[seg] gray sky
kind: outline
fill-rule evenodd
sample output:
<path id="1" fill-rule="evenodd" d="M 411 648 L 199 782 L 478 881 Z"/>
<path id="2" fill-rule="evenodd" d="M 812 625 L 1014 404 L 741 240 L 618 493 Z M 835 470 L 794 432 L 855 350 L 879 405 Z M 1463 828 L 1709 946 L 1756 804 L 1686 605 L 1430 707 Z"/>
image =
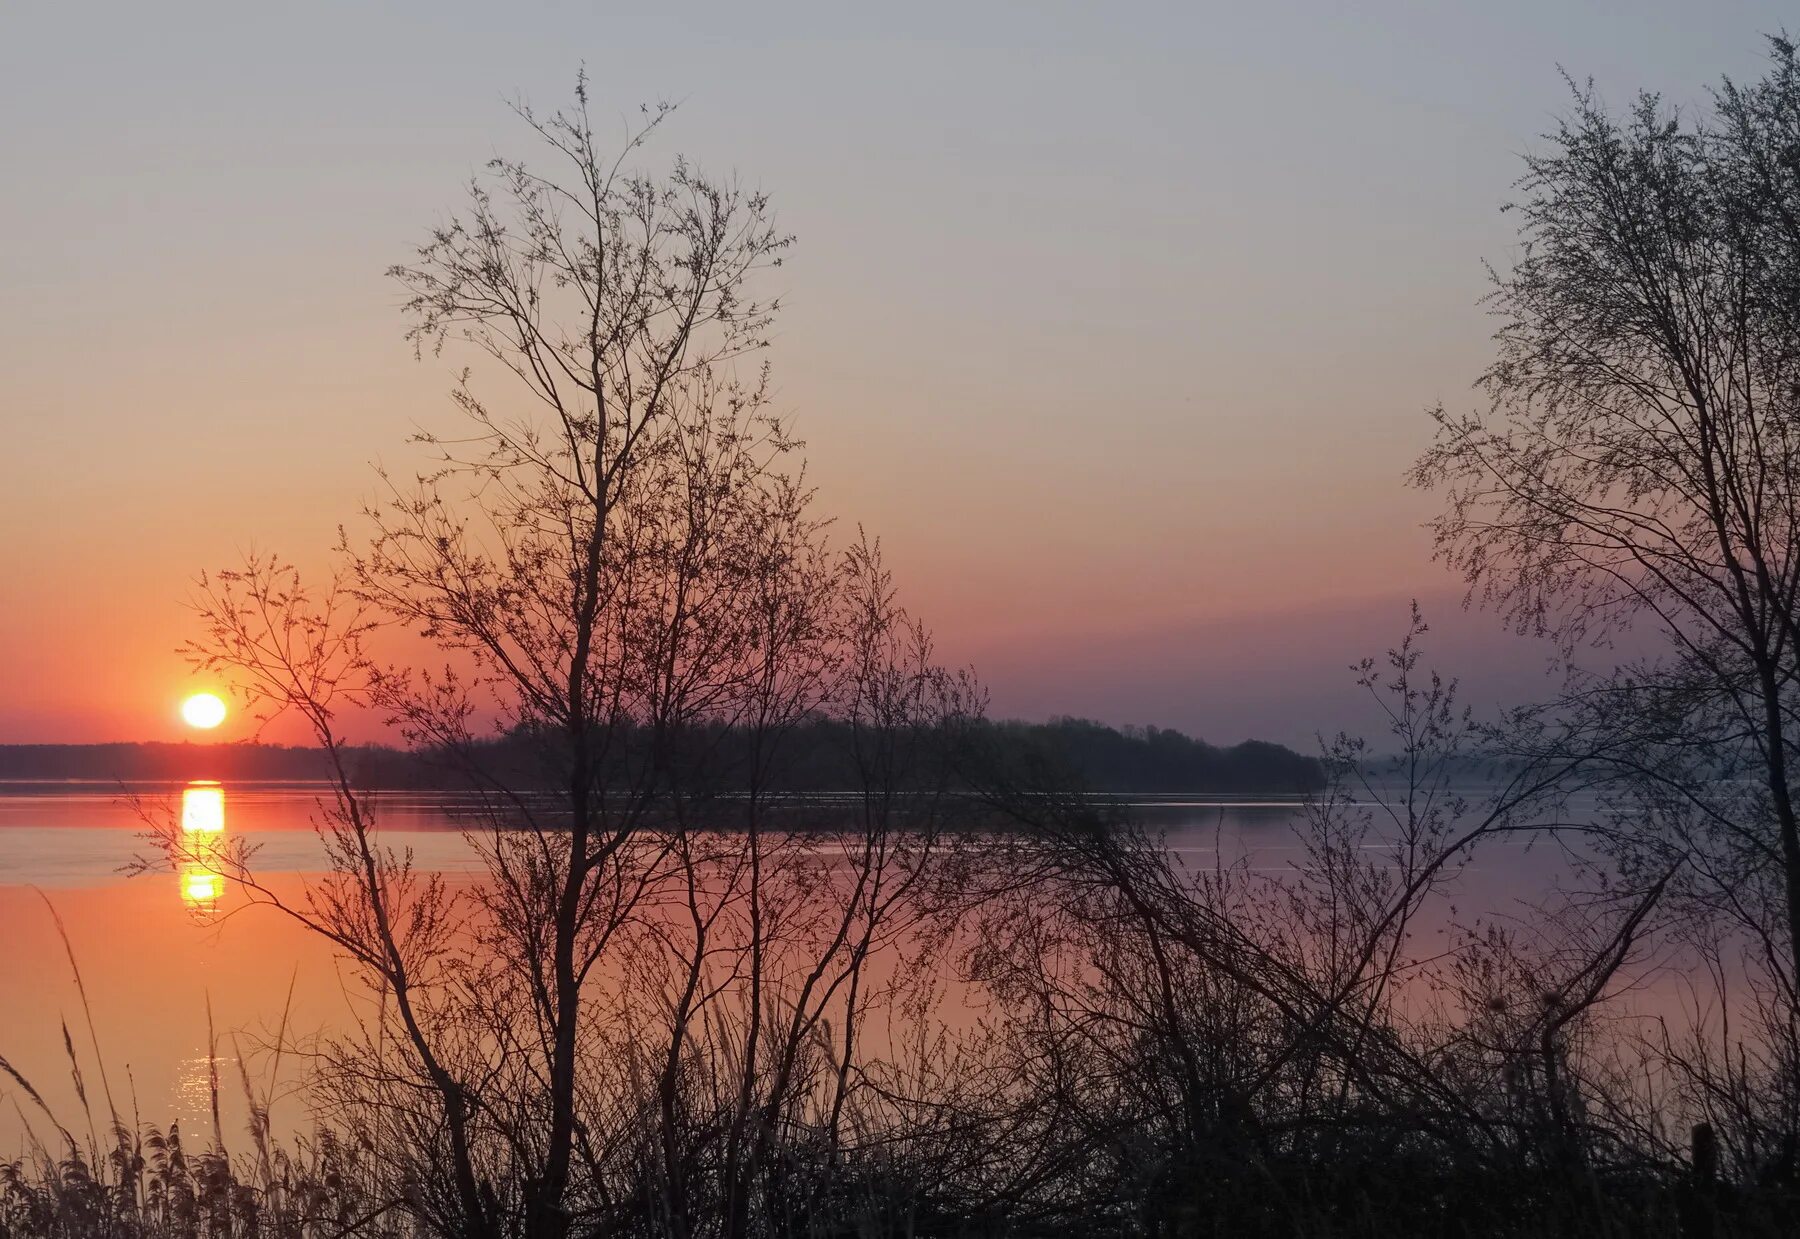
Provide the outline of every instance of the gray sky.
<path id="1" fill-rule="evenodd" d="M 1641 85 L 1697 105 L 1720 74 L 1755 75 L 1784 12 L 1776 4 L 934 5 L 309 4 L 305 6 L 9 3 L 0 12 L 0 277 L 1 567 L 0 740 L 136 738 L 170 733 L 186 579 L 255 543 L 307 561 L 370 489 L 368 461 L 405 461 L 408 428 L 445 421 L 451 361 L 413 363 L 384 271 L 458 198 L 459 186 L 492 152 L 530 150 L 503 99 L 560 104 L 585 61 L 601 116 L 661 98 L 682 104 L 652 162 L 680 153 L 763 186 L 800 242 L 777 287 L 789 300 L 774 358 L 781 405 L 797 418 L 826 510 L 882 535 L 908 598 L 936 627 L 944 656 L 977 665 L 1003 714 L 1078 713 L 1182 727 L 1223 742 L 1252 734 L 1290 741 L 1359 721 L 1342 668 L 1398 633 L 1409 595 L 1427 600 L 1444 662 L 1486 696 L 1527 695 L 1544 656 L 1453 610 L 1457 592 L 1418 528 L 1434 506 L 1400 481 L 1426 436 L 1425 406 L 1465 401 L 1487 355 L 1481 260 L 1506 261 L 1511 231 L 1498 209 L 1526 151 L 1566 102 L 1559 63 L 1621 104 Z"/>

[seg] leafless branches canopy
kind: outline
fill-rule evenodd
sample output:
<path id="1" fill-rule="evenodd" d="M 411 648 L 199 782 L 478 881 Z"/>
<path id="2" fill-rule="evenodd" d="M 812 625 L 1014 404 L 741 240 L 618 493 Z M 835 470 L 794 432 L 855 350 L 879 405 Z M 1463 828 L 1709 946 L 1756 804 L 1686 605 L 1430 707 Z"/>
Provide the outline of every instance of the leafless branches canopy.
<path id="1" fill-rule="evenodd" d="M 788 246 L 763 196 L 676 162 L 661 175 L 639 170 L 667 109 L 646 111 L 611 144 L 596 134 L 583 81 L 568 112 L 518 110 L 551 168 L 500 158 L 395 276 L 419 354 L 463 353 L 455 431 L 421 435 L 427 468 L 392 476 L 324 588 L 268 557 L 202 581 L 192 656 L 270 712 L 296 712 L 337 764 L 321 823 L 332 871 L 300 886 L 264 877 L 241 844 L 197 858 L 331 941 L 369 984 L 370 1018 L 322 1052 L 314 1099 L 383 1156 L 380 1207 L 416 1231 L 449 1236 L 1059 1233 L 1445 1233 L 1696 1233 L 1722 1216 L 1729 1177 L 1745 1233 L 1773 1233 L 1796 1176 L 1800 836 L 1790 786 L 1800 626 L 1795 470 L 1800 461 L 1800 66 L 1781 40 L 1767 79 L 1721 90 L 1714 118 L 1688 123 L 1648 98 L 1618 121 L 1586 89 L 1522 184 L 1520 261 L 1494 277 L 1499 349 L 1481 413 L 1437 412 L 1438 438 L 1415 477 L 1448 493 L 1438 543 L 1480 597 L 1573 648 L 1648 620 L 1672 652 L 1606 677 L 1575 677 L 1564 700 L 1477 723 L 1422 661 L 1419 614 L 1388 658 L 1355 670 L 1389 728 L 1378 749 L 1344 737 L 1325 746 L 1330 785 L 1306 808 L 1291 866 L 1271 873 L 1221 848 L 1197 863 L 1081 789 L 1053 760 L 1004 748 L 971 678 L 942 670 L 868 538 L 832 546 L 760 360 L 779 305 L 757 292 Z M 343 733 L 346 707 L 378 712 L 476 792 L 476 876 L 425 875 L 379 831 Z M 1592 882 L 1528 922 L 1466 924 L 1453 908 L 1458 880 L 1482 850 L 1530 841 Z M 1671 949 L 1703 963 L 1720 996 L 1748 977 L 1750 1025 L 1626 1021 L 1613 1002 Z M 827 804 L 795 794 L 793 731 L 823 719 L 851 753 L 857 788 Z M 431 667 L 395 663 L 394 633 L 429 644 Z"/>

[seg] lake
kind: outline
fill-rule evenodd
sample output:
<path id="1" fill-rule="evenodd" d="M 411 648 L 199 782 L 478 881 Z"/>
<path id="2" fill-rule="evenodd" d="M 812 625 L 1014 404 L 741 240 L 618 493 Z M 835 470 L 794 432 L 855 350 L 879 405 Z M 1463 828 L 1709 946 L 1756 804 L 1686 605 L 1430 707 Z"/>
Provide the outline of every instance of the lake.
<path id="1" fill-rule="evenodd" d="M 321 940 L 268 907 L 245 908 L 213 873 L 157 871 L 128 876 L 121 870 L 146 851 L 141 813 L 177 815 L 191 835 L 242 838 L 258 847 L 258 868 L 296 890 L 322 868 L 323 852 L 310 827 L 325 787 L 302 784 L 172 785 L 130 804 L 114 785 L 0 782 L 0 1055 L 37 1088 L 69 1129 L 82 1136 L 88 1124 L 72 1080 L 64 1027 L 78 1057 L 95 1123 L 104 1126 L 108 1090 L 121 1116 L 211 1134 L 210 1071 L 217 1065 L 227 1142 L 244 1130 L 243 1073 L 265 1088 L 276 1065 L 266 1052 L 286 1018 L 287 1042 L 345 1024 L 367 998 Z M 1288 871 L 1299 857 L 1292 827 L 1300 807 L 1296 797 L 1165 796 L 1132 798 L 1189 866 L 1209 866 L 1222 857 L 1264 871 Z M 471 874 L 479 865 L 461 830 L 476 809 L 473 799 L 452 793 L 388 792 L 372 799 L 390 843 L 412 848 L 418 867 L 452 876 Z M 1566 871 L 1553 850 L 1513 841 L 1488 847 L 1459 878 L 1453 894 L 1460 915 L 1515 915 Z M 0 1079 L 0 1160 L 25 1151 L 24 1114 L 41 1139 L 46 1127 Z M 285 1130 L 305 1124 L 298 1101 L 279 1099 L 305 1069 L 291 1052 L 279 1066 L 274 1123 Z M 1447 919 L 1420 932 L 1444 933 Z"/>

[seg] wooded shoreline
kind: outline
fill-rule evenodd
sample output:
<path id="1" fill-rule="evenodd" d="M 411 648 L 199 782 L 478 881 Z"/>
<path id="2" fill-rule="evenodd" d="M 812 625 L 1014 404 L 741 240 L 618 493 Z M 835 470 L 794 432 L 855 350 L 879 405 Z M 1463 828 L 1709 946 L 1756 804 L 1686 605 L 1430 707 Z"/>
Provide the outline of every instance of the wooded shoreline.
<path id="1" fill-rule="evenodd" d="M 1046 723 L 1003 722 L 982 724 L 1004 748 L 1023 757 L 1055 764 L 1086 789 L 1099 793 L 1144 794 L 1164 792 L 1297 795 L 1317 790 L 1326 782 L 1321 761 L 1280 745 L 1252 740 L 1228 747 L 1214 746 L 1169 729 L 1115 728 L 1086 720 L 1061 719 Z M 201 779 L 273 781 L 315 781 L 332 777 L 325 751 L 315 747 L 251 743 L 124 742 L 96 744 L 0 745 L 0 780 L 84 780 L 128 783 Z M 820 794 L 856 790 L 858 782 L 850 760 L 848 733 L 841 723 L 821 719 L 796 729 L 790 736 L 780 784 L 783 792 Z M 353 748 L 356 783 L 370 790 L 456 790 L 470 787 L 467 757 L 373 745 Z M 524 737 L 502 737 L 483 743 L 481 768 L 530 784 L 530 744 Z M 730 733 L 714 733 L 712 743 L 731 744 Z"/>

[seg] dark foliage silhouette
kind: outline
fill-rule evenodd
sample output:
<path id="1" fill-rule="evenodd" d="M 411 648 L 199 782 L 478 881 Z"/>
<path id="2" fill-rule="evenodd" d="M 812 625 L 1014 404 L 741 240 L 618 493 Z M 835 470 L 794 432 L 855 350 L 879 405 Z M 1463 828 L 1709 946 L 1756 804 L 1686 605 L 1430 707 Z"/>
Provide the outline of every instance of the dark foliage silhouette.
<path id="1" fill-rule="evenodd" d="M 942 667 L 868 538 L 832 543 L 757 362 L 777 312 L 753 290 L 788 245 L 763 197 L 677 162 L 659 176 L 632 167 L 666 113 L 646 112 L 617 158 L 599 151 L 586 101 L 550 118 L 522 111 L 559 173 L 502 158 L 397 276 L 420 350 L 460 349 L 477 363 L 457 384 L 458 429 L 423 439 L 432 461 L 389 492 L 322 584 L 266 556 L 202 582 L 193 660 L 310 727 L 333 789 L 318 823 L 332 869 L 299 892 L 267 881 L 242 843 L 197 853 L 171 823 L 151 827 L 165 860 L 210 866 L 261 914 L 292 916 L 331 942 L 375 1000 L 369 1021 L 313 1048 L 309 1096 L 330 1124 L 288 1149 L 253 1117 L 253 1154 L 192 1156 L 175 1132 L 71 1133 L 3 1059 L 46 1135 L 25 1163 L 0 1169 L 0 1234 L 569 1236 L 1014 1235 L 1783 1236 L 1800 1214 L 1800 1074 L 1793 965 L 1800 942 L 1800 857 L 1790 783 L 1796 670 L 1795 380 L 1800 374 L 1800 68 L 1779 39 L 1768 76 L 1684 120 L 1648 97 L 1619 120 L 1585 88 L 1522 184 L 1520 262 L 1495 276 L 1500 345 L 1484 413 L 1436 416 L 1440 436 L 1415 476 L 1448 492 L 1439 545 L 1483 600 L 1574 648 L 1629 621 L 1653 625 L 1668 653 L 1604 676 L 1574 674 L 1560 700 L 1479 717 L 1427 663 L 1418 608 L 1393 650 L 1352 670 L 1382 728 L 1326 741 L 1317 762 L 1254 743 L 1223 751 L 1168 731 L 991 722 L 977 681 Z M 1169 844 L 1134 815 L 1123 788 L 1237 787 L 1308 786 L 1281 864 Z M 368 785 L 385 762 L 471 791 L 483 872 L 465 886 L 422 872 L 381 828 Z M 1471 920 L 1456 909 L 1460 884 L 1499 848 L 1531 846 L 1572 876 L 1520 916 Z M 405 758 L 344 742 L 346 704 L 389 715 L 409 743 Z M 1632 1006 L 1644 981 L 1675 969 L 1705 998 L 1684 1016 Z M 431 668 L 395 667 L 374 652 L 390 628 L 434 642 Z M 836 799 L 797 809 L 795 792 L 830 787 Z"/>

